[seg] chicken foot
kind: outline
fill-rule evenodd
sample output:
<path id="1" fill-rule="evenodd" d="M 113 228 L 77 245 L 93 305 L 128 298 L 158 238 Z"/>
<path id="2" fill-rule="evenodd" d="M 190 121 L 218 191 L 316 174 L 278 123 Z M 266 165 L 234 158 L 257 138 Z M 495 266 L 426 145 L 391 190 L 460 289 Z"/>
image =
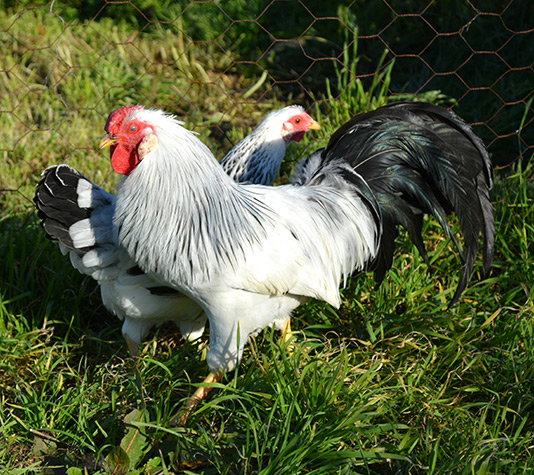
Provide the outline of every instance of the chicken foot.
<path id="1" fill-rule="evenodd" d="M 176 415 L 171 421 L 169 425 L 183 427 L 185 424 L 189 415 L 193 409 L 197 406 L 199 402 L 206 398 L 209 393 L 214 387 L 210 387 L 202 386 L 197 389 L 189 399 L 185 405 L 184 413 L 180 416 Z M 220 372 L 210 372 L 206 378 L 202 382 L 203 384 L 214 383 L 218 382 L 223 378 L 223 373 L 219 371 Z"/>

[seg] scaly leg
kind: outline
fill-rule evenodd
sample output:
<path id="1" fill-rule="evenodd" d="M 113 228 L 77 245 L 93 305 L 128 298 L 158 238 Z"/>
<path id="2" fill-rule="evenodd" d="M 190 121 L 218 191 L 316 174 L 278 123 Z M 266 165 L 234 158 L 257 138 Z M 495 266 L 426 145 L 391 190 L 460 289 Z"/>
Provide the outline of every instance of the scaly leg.
<path id="1" fill-rule="evenodd" d="M 196 390 L 186 403 L 184 413 L 181 415 L 179 424 L 177 425 L 181 427 L 185 425 L 187 418 L 190 413 L 197 405 L 201 401 L 205 398 L 213 388 L 211 387 L 200 387 L 196 389 Z M 203 380 L 203 383 L 215 383 L 220 381 L 223 376 L 223 372 L 210 372 L 208 376 Z M 179 416 L 177 414 L 171 421 L 172 426 L 176 425 Z"/>
<path id="2" fill-rule="evenodd" d="M 284 346 L 288 345 L 287 346 L 287 352 L 291 355 L 293 351 L 293 346 L 291 343 L 294 334 L 291 329 L 291 321 L 290 316 L 287 316 L 286 320 L 283 322 L 281 330 L 281 341 Z"/>

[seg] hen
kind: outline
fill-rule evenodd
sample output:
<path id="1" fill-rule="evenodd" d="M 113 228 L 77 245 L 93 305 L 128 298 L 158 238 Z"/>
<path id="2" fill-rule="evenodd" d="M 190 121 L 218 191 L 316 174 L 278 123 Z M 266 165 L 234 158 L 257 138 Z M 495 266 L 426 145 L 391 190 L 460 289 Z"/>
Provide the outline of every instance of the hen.
<path id="1" fill-rule="evenodd" d="M 101 144 L 112 145 L 111 163 L 115 171 L 128 175 L 117 195 L 114 223 L 118 242 L 151 278 L 182 293 L 198 303 L 209 317 L 210 343 L 207 359 L 211 372 L 205 381 L 215 381 L 238 364 L 248 337 L 268 326 L 281 327 L 292 310 L 312 297 L 340 306 L 339 283 L 354 273 L 374 270 L 380 280 L 391 266 L 397 225 L 405 227 L 423 255 L 427 256 L 420 232 L 423 214 L 432 214 L 461 253 L 462 265 L 458 286 L 450 304 L 458 300 L 471 274 L 477 252 L 480 233 L 483 238 L 483 268 L 487 272 L 492 260 L 494 237 L 493 209 L 488 195 L 493 179 L 492 165 L 482 141 L 450 110 L 423 103 L 396 103 L 353 118 L 334 133 L 326 147 L 306 159 L 297 169 L 295 184 L 275 187 L 236 183 L 226 175 L 206 146 L 171 116 L 159 111 L 130 106 L 111 112 L 105 128 L 108 134 Z M 461 250 L 447 224 L 446 215 L 453 212 L 458 216 L 465 249 Z M 205 396 L 205 388 L 194 394 L 193 399 Z"/>
<path id="2" fill-rule="evenodd" d="M 144 273 L 117 242 L 112 223 L 116 201 L 115 196 L 96 186 L 74 169 L 66 165 L 49 167 L 36 187 L 35 202 L 42 225 L 51 240 L 58 242 L 63 253 L 68 253 L 74 267 L 82 273 L 93 277 L 100 286 L 102 299 L 106 308 L 123 320 L 122 332 L 133 355 L 137 353 L 138 346 L 153 326 L 169 321 L 175 321 L 183 336 L 193 340 L 200 337 L 204 329 L 206 318 L 200 306 L 177 290 L 161 284 Z M 251 134 L 236 144 L 221 161 L 222 169 L 236 180 L 271 185 L 278 172 L 287 147 L 291 141 L 299 142 L 307 130 L 320 128 L 318 124 L 299 106 L 290 106 L 269 114 Z"/>

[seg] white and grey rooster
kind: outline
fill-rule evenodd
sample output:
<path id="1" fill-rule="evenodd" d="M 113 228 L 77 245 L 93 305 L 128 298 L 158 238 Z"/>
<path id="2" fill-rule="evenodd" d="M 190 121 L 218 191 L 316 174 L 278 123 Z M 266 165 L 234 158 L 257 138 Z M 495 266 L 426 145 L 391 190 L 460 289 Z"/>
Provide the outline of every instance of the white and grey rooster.
<path id="1" fill-rule="evenodd" d="M 48 167 L 36 188 L 35 201 L 42 226 L 51 240 L 58 242 L 63 253 L 68 253 L 74 267 L 82 273 L 93 277 L 100 286 L 102 299 L 106 308 L 123 320 L 122 332 L 133 355 L 137 353 L 138 346 L 153 326 L 169 321 L 175 321 L 183 336 L 193 340 L 200 337 L 204 329 L 206 317 L 199 305 L 182 293 L 149 277 L 117 242 L 113 227 L 116 197 L 95 185 L 74 169 L 66 165 Z M 271 185 L 277 175 L 287 147 L 291 141 L 300 141 L 307 130 L 320 128 L 318 124 L 299 106 L 289 106 L 269 114 L 251 134 L 236 144 L 221 161 L 222 169 L 236 180 Z M 169 191 L 163 188 L 159 191 L 163 194 Z M 158 234 L 158 229 L 153 227 L 152 232 Z M 122 173 L 128 174 L 126 169 L 118 170 Z"/>
<path id="2" fill-rule="evenodd" d="M 398 225 L 405 227 L 425 258 L 426 254 L 420 233 L 423 214 L 432 214 L 457 246 L 463 263 L 457 290 L 450 304 L 458 300 L 470 277 L 478 249 L 479 235 L 483 236 L 483 270 L 488 271 L 493 255 L 494 232 L 493 209 L 488 195 L 493 181 L 492 166 L 483 143 L 459 117 L 444 108 L 422 103 L 397 103 L 354 117 L 333 135 L 327 145 L 300 164 L 294 185 L 274 187 L 237 183 L 226 175 L 206 146 L 171 115 L 137 106 L 115 110 L 108 118 L 103 146 L 112 145 L 111 163 L 115 171 L 127 175 L 117 195 L 114 223 L 118 242 L 149 277 L 186 295 L 199 304 L 208 315 L 211 337 L 207 359 L 211 372 L 205 382 L 216 381 L 238 364 L 248 337 L 268 326 L 281 327 L 294 308 L 311 298 L 321 299 L 336 307 L 340 306 L 339 283 L 354 273 L 374 270 L 380 280 L 391 265 Z M 447 224 L 446 215 L 453 212 L 458 216 L 465 246 L 462 252 Z M 190 406 L 208 392 L 202 387 L 192 397 Z"/>

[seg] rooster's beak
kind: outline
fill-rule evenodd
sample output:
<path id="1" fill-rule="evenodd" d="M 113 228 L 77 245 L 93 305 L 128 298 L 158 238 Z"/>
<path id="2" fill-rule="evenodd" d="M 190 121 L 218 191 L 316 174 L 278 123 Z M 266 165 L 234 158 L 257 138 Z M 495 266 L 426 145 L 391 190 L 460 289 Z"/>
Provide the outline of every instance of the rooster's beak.
<path id="1" fill-rule="evenodd" d="M 307 127 L 308 130 L 320 130 L 321 128 L 320 124 L 316 121 L 313 119 L 311 119 L 311 120 Z"/>
<path id="2" fill-rule="evenodd" d="M 108 133 L 107 132 L 101 140 L 99 146 L 100 150 L 108 147 L 114 144 L 118 141 L 117 137 Z"/>

